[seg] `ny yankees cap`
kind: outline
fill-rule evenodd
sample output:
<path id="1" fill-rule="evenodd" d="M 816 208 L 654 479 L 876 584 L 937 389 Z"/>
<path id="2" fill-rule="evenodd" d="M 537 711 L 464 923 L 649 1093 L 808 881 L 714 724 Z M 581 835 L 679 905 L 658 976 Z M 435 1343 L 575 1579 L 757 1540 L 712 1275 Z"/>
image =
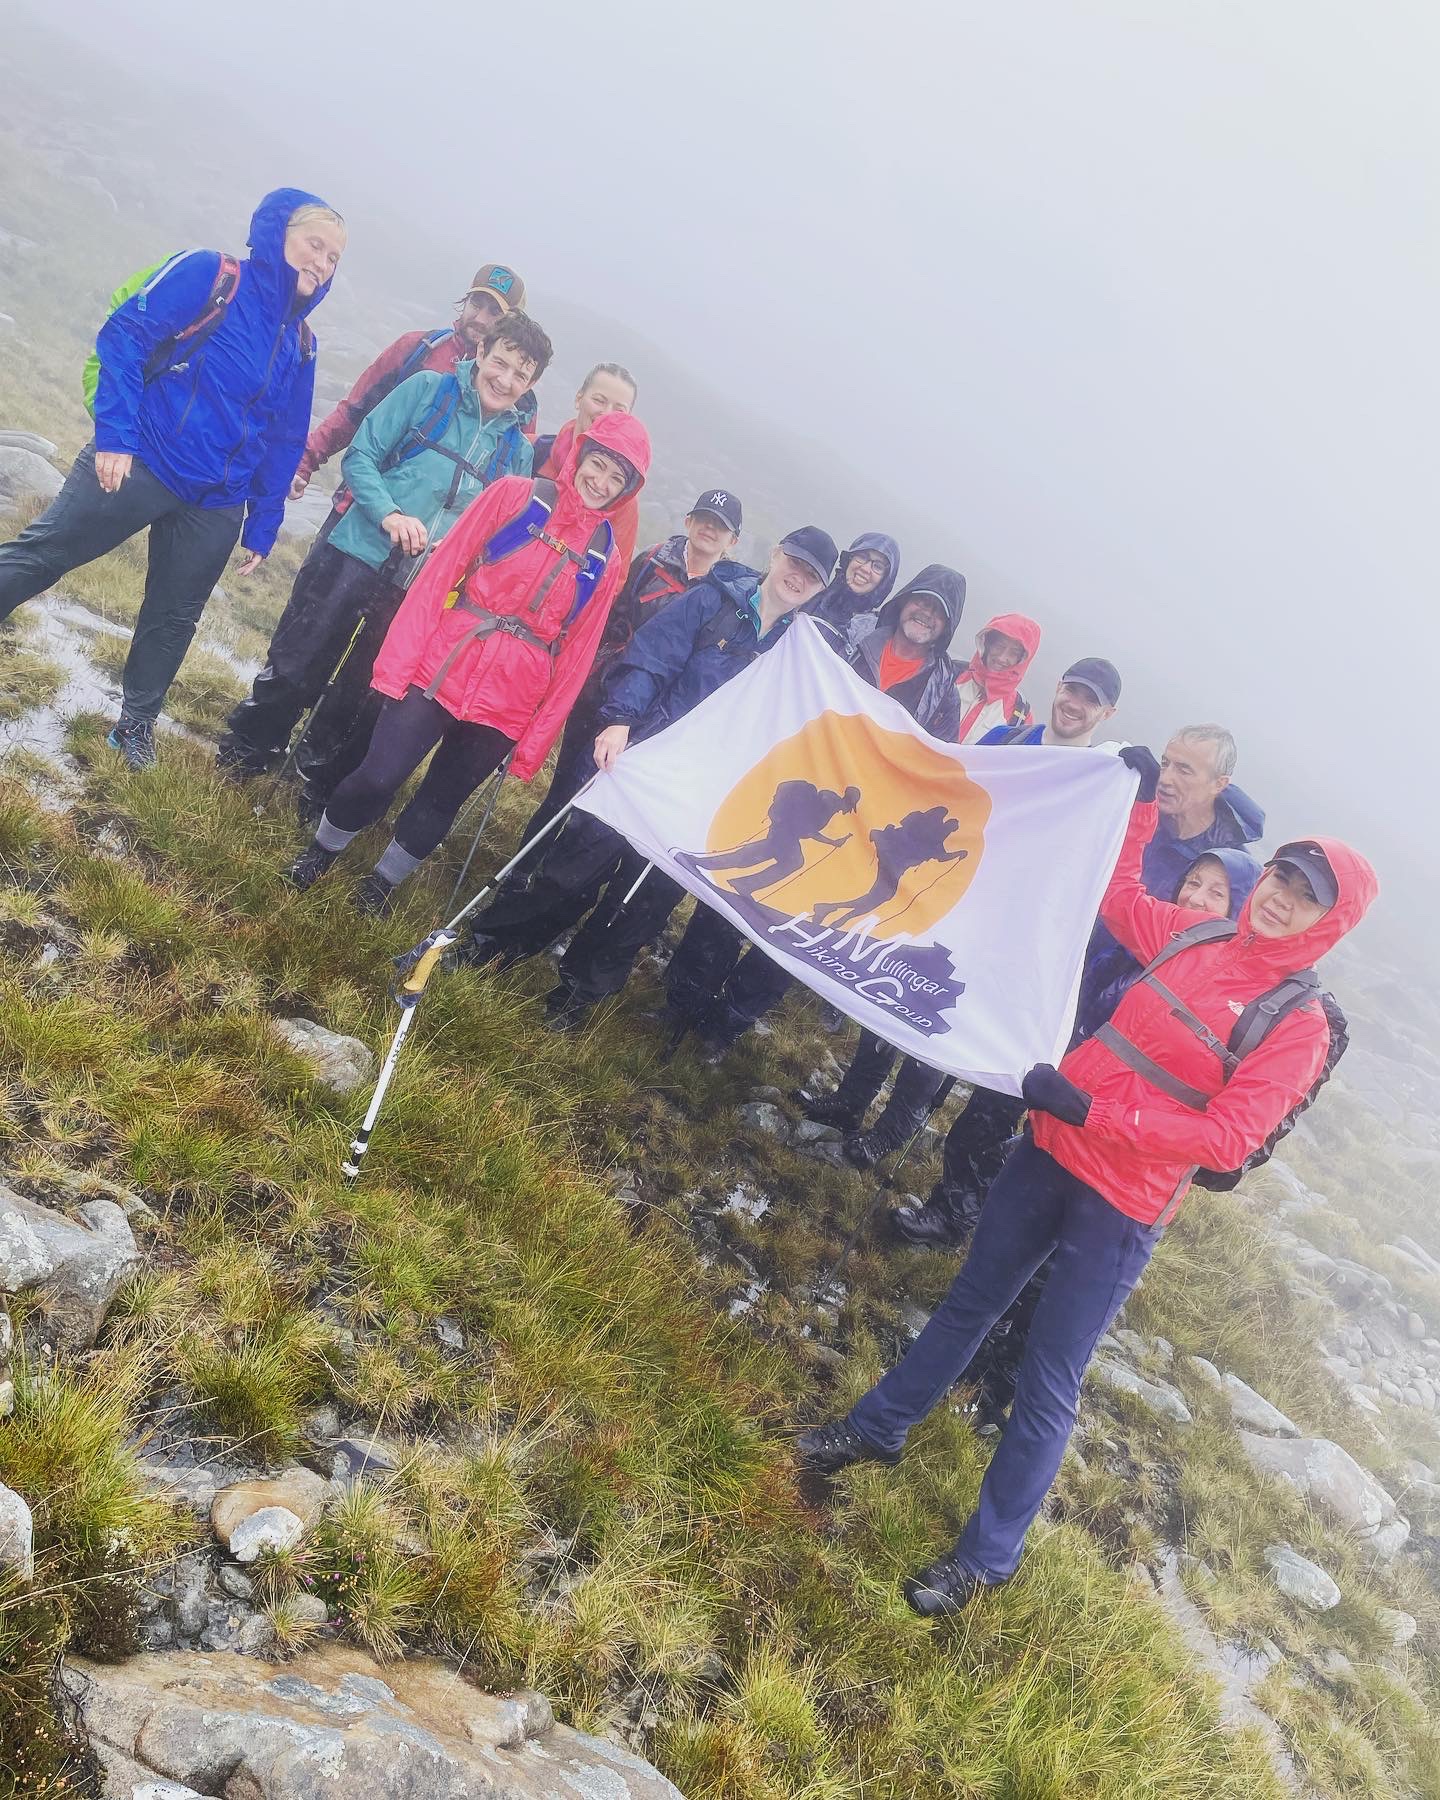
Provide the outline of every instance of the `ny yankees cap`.
<path id="1" fill-rule="evenodd" d="M 740 499 L 724 489 L 712 489 L 701 494 L 690 510 L 692 514 L 699 513 L 710 514 L 720 519 L 730 531 L 738 533 L 742 524 L 742 509 Z"/>
<path id="2" fill-rule="evenodd" d="M 1062 677 L 1062 682 L 1082 685 L 1106 706 L 1113 707 L 1118 705 L 1121 693 L 1121 678 L 1115 666 L 1104 658 L 1086 657 L 1073 664 Z"/>
<path id="3" fill-rule="evenodd" d="M 1304 875 L 1319 903 L 1328 908 L 1334 905 L 1338 897 L 1338 882 L 1328 859 L 1319 845 L 1311 841 L 1297 841 L 1283 845 L 1277 850 L 1267 866 L 1284 865 Z"/>
<path id="4" fill-rule="evenodd" d="M 492 263 L 485 265 L 478 270 L 467 292 L 467 298 L 483 292 L 495 298 L 505 312 L 524 309 L 525 286 L 519 275 L 505 265 Z"/>

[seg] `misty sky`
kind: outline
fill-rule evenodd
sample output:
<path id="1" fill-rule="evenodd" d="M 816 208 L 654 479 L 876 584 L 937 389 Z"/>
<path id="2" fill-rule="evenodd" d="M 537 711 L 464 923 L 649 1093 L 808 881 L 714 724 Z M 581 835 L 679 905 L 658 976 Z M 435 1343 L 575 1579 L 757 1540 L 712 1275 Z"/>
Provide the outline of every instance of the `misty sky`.
<path id="1" fill-rule="evenodd" d="M 572 2 L 485 8 L 450 0 L 209 8 L 138 0 L 116 10 L 57 0 L 41 16 L 83 28 L 91 45 L 169 76 L 188 66 L 233 95 L 226 137 L 242 158 L 248 109 L 316 151 L 300 183 L 323 179 L 358 237 L 371 210 L 404 210 L 428 240 L 451 236 L 466 267 L 483 249 L 518 263 L 530 282 L 629 321 L 758 415 L 789 421 L 936 515 L 937 539 L 906 558 L 959 560 L 972 578 L 972 612 L 1020 602 L 1125 666 L 1174 670 L 1167 692 L 1128 695 L 1121 724 L 1134 736 L 1186 715 L 1224 718 L 1242 738 L 1242 779 L 1269 800 L 1276 827 L 1349 833 L 1417 899 L 1416 873 L 1440 862 L 1413 834 L 1430 803 L 1436 576 L 1440 145 L 1432 102 L 1440 26 L 1434 4 L 1411 3 L 943 4 L 731 0 L 723 7 Z"/>

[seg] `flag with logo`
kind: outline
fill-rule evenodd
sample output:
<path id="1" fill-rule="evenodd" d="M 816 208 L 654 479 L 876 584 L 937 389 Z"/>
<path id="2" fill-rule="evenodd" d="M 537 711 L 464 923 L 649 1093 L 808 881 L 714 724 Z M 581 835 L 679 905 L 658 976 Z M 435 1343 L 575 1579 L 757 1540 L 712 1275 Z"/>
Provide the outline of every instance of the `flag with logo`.
<path id="1" fill-rule="evenodd" d="M 938 1069 L 1013 1095 L 1031 1064 L 1058 1061 L 1068 1042 L 1086 943 L 1123 836 L 1136 781 L 1109 751 L 1043 746 L 958 746 L 930 738 L 898 703 L 862 680 L 802 616 L 773 649 L 665 731 L 628 749 L 577 801 L 792 973 L 863 1026 Z"/>

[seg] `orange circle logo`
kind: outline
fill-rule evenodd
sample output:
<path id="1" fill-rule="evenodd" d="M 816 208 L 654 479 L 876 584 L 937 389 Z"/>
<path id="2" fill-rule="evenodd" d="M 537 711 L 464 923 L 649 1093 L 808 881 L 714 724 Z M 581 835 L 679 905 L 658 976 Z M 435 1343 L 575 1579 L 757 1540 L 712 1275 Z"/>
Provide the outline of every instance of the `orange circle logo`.
<path id="1" fill-rule="evenodd" d="M 841 932 L 862 924 L 873 939 L 897 933 L 919 939 L 960 900 L 980 864 L 991 803 L 988 793 L 969 779 L 961 765 L 912 735 L 886 730 L 867 715 L 826 711 L 770 750 L 733 788 L 714 813 L 704 853 L 684 855 L 684 863 L 744 910 L 785 918 L 802 917 Z"/>

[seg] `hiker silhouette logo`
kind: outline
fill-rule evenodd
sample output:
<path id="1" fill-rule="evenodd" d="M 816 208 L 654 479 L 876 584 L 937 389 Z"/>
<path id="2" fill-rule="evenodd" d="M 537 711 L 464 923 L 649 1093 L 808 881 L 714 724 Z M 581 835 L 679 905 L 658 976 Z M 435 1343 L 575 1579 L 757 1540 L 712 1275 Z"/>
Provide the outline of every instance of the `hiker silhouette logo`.
<path id="1" fill-rule="evenodd" d="M 778 743 L 740 778 L 712 815 L 705 850 L 676 849 L 674 860 L 726 900 L 748 925 L 784 953 L 819 963 L 841 979 L 867 982 L 886 969 L 883 946 L 906 945 L 905 974 L 925 990 L 925 1029 L 939 1029 L 939 1014 L 964 991 L 946 951 L 924 941 L 931 928 L 958 905 L 982 861 L 991 797 L 953 760 L 914 735 L 890 731 L 871 717 L 826 710 Z"/>

